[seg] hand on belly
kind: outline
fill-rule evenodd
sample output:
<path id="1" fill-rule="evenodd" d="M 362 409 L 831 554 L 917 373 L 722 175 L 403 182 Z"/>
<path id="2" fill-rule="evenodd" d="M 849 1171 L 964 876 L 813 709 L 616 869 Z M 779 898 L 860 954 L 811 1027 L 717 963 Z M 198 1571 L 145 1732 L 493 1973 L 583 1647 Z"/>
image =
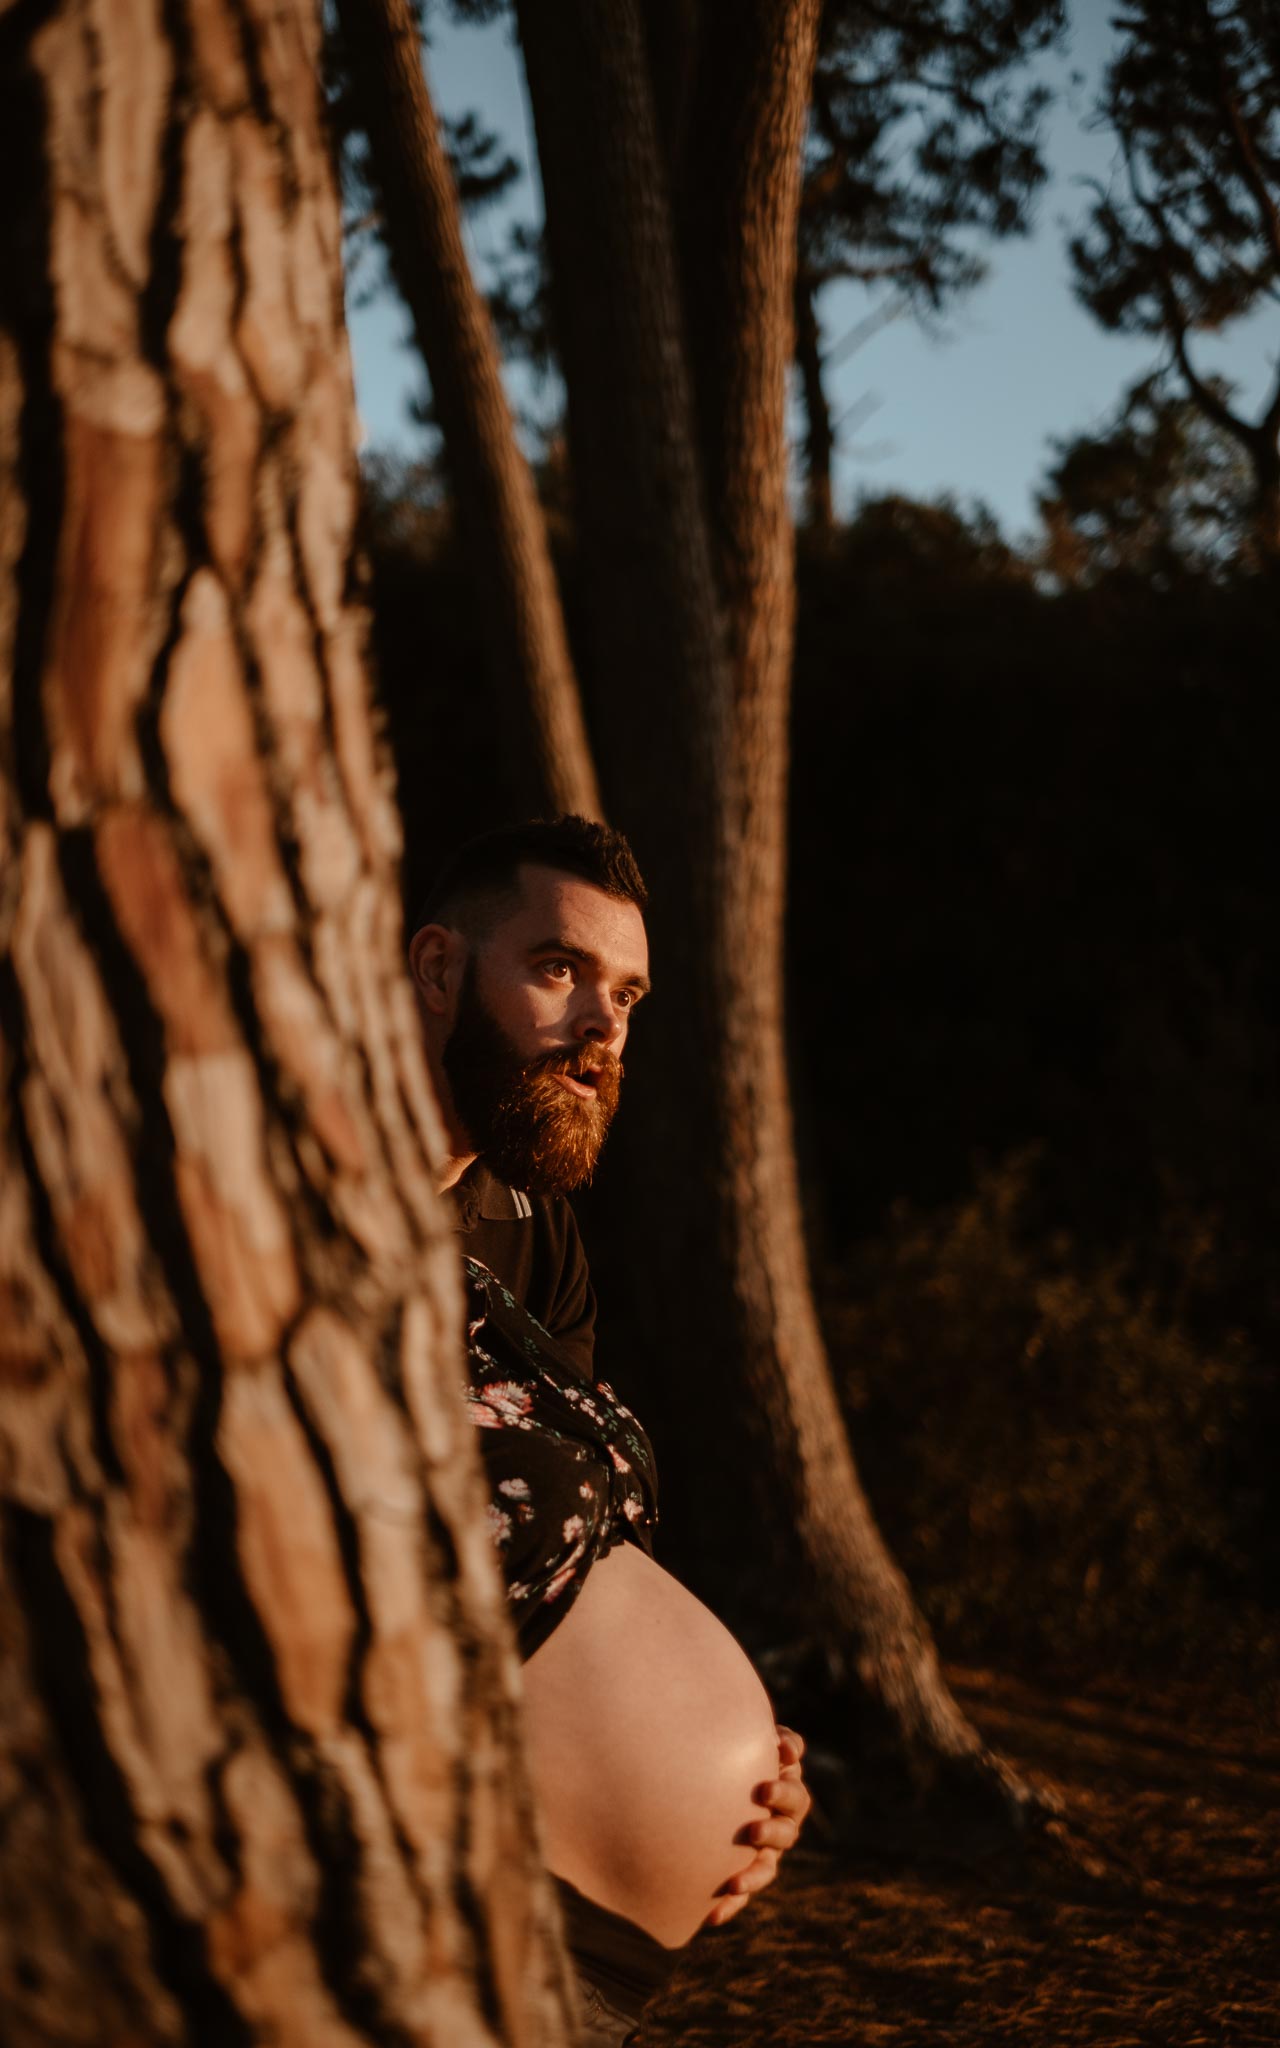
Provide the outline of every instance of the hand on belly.
<path id="1" fill-rule="evenodd" d="M 766 1813 L 751 1797 L 754 1786 L 777 1775 L 778 1755 L 772 1710 L 760 1682 L 740 1646 L 708 1609 L 637 1547 L 626 1542 L 593 1566 L 572 1610 L 524 1668 L 527 1733 L 549 1867 L 586 1894 L 642 1926 L 667 1945 L 679 1945 L 698 1930 L 720 1885 L 752 1860 L 752 1846 L 734 1838 Z"/>

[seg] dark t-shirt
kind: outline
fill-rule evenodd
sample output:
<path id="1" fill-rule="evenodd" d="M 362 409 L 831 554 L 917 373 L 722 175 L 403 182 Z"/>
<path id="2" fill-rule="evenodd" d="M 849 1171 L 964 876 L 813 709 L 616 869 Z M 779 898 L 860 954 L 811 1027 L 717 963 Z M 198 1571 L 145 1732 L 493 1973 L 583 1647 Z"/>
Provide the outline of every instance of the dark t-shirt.
<path id="1" fill-rule="evenodd" d="M 567 1199 L 526 1193 L 498 1180 L 478 1158 L 448 1193 L 455 1204 L 462 1252 L 489 1268 L 522 1306 L 555 1338 L 557 1345 L 588 1381 L 594 1381 L 593 1351 L 596 1304 L 574 1215 Z"/>

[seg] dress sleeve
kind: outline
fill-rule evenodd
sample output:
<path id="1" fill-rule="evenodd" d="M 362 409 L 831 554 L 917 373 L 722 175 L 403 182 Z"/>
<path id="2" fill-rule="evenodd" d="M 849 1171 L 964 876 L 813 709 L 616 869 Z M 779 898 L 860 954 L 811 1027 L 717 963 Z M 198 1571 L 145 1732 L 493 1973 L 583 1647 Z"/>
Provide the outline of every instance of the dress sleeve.
<path id="1" fill-rule="evenodd" d="M 636 1417 L 603 1382 L 583 1382 L 575 1361 L 483 1263 L 465 1257 L 468 1293 L 466 1402 L 489 1485 L 488 1517 L 523 1655 L 529 1657 L 569 1610 L 594 1562 L 625 1540 L 635 1540 L 652 1556 L 652 1529 L 657 1517 L 657 1477 L 651 1444 Z"/>

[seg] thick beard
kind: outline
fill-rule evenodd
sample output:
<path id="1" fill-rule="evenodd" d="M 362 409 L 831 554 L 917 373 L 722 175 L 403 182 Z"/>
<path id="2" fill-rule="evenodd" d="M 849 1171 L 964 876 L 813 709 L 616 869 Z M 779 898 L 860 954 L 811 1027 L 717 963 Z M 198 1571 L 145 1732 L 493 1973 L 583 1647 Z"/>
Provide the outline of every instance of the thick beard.
<path id="1" fill-rule="evenodd" d="M 458 1116 L 485 1163 L 501 1180 L 542 1195 L 562 1195 L 589 1182 L 618 1104 L 622 1069 L 616 1057 L 595 1045 L 584 1045 L 525 1061 L 483 1003 L 476 988 L 474 955 L 467 963 L 454 1028 L 443 1052 L 443 1065 Z M 590 1101 L 564 1088 L 554 1075 L 576 1071 L 586 1060 L 596 1069 L 596 1093 Z"/>

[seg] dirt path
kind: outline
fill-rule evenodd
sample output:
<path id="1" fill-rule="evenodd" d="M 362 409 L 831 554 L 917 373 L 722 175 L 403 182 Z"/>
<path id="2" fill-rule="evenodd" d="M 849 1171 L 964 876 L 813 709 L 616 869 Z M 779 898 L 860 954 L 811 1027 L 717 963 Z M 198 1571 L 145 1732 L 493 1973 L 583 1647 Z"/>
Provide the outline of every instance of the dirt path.
<path id="1" fill-rule="evenodd" d="M 968 1669 L 950 1674 L 963 1703 L 994 1745 L 1067 1800 L 1069 1813 L 1121 1881 L 1096 1885 L 1042 1877 L 1020 1887 L 954 1866 L 903 1870 L 879 1861 L 794 1856 L 778 1885 L 723 1932 L 700 1939 L 644 2027 L 644 2048 L 789 2048 L 831 2043 L 860 2048 L 994 2048 L 995 2043 L 1057 2048 L 1274 2048 L 1280 2044 L 1280 1728 L 1247 1701 L 1224 1702 L 1188 1688 L 1065 1697 Z"/>

